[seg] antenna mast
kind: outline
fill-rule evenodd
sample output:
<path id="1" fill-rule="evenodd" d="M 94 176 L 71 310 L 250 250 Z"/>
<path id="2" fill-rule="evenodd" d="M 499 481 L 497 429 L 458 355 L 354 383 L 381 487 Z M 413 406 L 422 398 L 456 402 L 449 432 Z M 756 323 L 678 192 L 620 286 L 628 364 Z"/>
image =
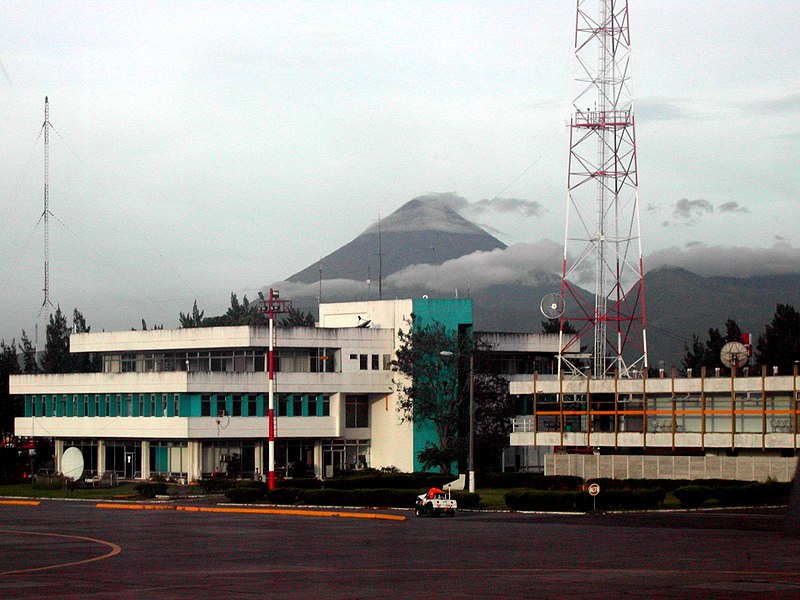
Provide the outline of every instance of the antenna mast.
<path id="1" fill-rule="evenodd" d="M 581 354 L 582 340 L 591 340 L 590 371 L 593 377 L 601 378 L 618 373 L 625 378 L 647 368 L 647 354 L 643 270 L 639 210 L 635 128 L 630 81 L 630 43 L 628 2 L 624 0 L 599 0 L 599 14 L 595 10 L 598 0 L 577 0 L 575 56 L 579 72 L 576 81 L 580 89 L 573 102 L 574 113 L 571 120 L 567 207 L 563 264 L 562 294 L 567 304 L 567 314 L 560 318 L 559 369 L 571 374 L 583 374 L 582 364 L 568 353 Z M 594 295 L 588 299 L 579 286 L 588 272 L 593 274 Z M 577 330 L 575 334 L 563 331 L 567 317 Z"/>
<path id="2" fill-rule="evenodd" d="M 49 102 L 48 97 L 45 97 L 44 116 L 44 121 L 42 127 L 44 130 L 44 200 L 43 211 L 41 218 L 44 222 L 44 285 L 43 289 L 44 295 L 37 320 L 48 305 L 53 307 L 49 294 L 49 217 L 51 214 L 49 207 L 49 131 L 52 126 L 49 120 Z M 37 339 L 38 337 L 38 324 L 37 326 Z"/>

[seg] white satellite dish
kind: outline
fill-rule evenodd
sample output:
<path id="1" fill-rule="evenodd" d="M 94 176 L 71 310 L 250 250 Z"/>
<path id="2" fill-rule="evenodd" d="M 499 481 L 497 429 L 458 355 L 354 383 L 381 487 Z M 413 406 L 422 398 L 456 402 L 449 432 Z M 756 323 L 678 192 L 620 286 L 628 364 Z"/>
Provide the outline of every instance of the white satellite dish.
<path id="1" fill-rule="evenodd" d="M 62 455 L 61 466 L 61 471 L 64 476 L 76 482 L 82 476 L 84 468 L 84 459 L 80 449 L 76 447 L 68 447 Z"/>
<path id="2" fill-rule="evenodd" d="M 555 319 L 559 318 L 563 315 L 565 308 L 564 297 L 557 293 L 549 293 L 542 298 L 540 305 L 540 310 L 544 316 L 550 319 Z"/>
<path id="3" fill-rule="evenodd" d="M 743 367 L 747 362 L 749 354 L 746 346 L 740 342 L 735 341 L 724 344 L 720 354 L 720 358 L 722 362 L 726 367 L 734 369 Z"/>

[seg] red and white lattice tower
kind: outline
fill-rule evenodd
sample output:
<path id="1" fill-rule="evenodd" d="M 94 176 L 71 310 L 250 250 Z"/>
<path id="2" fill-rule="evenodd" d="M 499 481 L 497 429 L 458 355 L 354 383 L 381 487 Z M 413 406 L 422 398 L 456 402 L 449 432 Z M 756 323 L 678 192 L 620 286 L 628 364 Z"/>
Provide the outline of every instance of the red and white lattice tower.
<path id="1" fill-rule="evenodd" d="M 634 117 L 630 89 L 630 41 L 628 2 L 609 0 L 577 0 L 575 54 L 579 71 L 576 81 L 580 89 L 573 102 L 574 112 L 570 125 L 570 142 L 562 291 L 566 311 L 561 318 L 559 369 L 564 374 L 585 373 L 585 358 L 591 361 L 589 371 L 594 378 L 604 378 L 618 372 L 620 376 L 632 376 L 647 368 L 645 310 Z M 578 333 L 567 333 L 563 325 L 567 319 Z"/>

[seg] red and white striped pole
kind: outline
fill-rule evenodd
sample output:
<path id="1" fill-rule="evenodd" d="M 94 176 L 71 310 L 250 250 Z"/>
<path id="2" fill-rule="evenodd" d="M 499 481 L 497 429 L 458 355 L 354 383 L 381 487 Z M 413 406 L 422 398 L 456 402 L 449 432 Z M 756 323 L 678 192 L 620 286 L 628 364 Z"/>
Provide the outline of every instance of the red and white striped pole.
<path id="1" fill-rule="evenodd" d="M 268 371 L 268 489 L 272 491 L 275 487 L 275 428 L 274 405 L 274 306 L 274 296 L 273 289 L 270 287 L 268 307 L 269 328 Z"/>
<path id="2" fill-rule="evenodd" d="M 276 313 L 285 313 L 291 310 L 291 301 L 279 300 L 278 290 L 269 289 L 269 297 L 266 301 L 260 291 L 258 310 L 260 314 L 267 313 L 269 322 L 269 342 L 267 360 L 268 382 L 268 488 L 273 491 L 275 485 L 275 440 L 276 436 L 274 392 L 275 385 L 274 381 L 275 367 L 274 344 L 274 317 Z"/>

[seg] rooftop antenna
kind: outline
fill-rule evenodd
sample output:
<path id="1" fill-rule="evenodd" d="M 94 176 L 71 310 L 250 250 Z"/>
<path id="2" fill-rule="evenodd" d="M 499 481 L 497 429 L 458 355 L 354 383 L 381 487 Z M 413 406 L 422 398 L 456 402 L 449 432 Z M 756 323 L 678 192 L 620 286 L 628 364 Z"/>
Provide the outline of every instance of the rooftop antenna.
<path id="1" fill-rule="evenodd" d="M 646 336 L 644 286 L 639 209 L 635 124 L 630 86 L 630 42 L 628 1 L 599 0 L 582 0 L 577 0 L 574 53 L 579 73 L 575 81 L 580 89 L 573 102 L 574 111 L 569 127 L 570 132 L 567 206 L 561 295 L 566 303 L 566 314 L 577 329 L 576 335 L 565 332 L 563 317 L 559 337 L 559 373 L 586 376 L 579 363 L 573 362 L 569 354 L 579 353 L 584 338 L 591 347 L 592 376 L 597 379 L 618 373 L 623 377 L 635 376 L 648 368 Z M 594 289 L 588 296 L 581 288 L 581 273 L 592 273 Z"/>
<path id="2" fill-rule="evenodd" d="M 43 210 L 40 220 L 44 220 L 44 274 L 43 301 L 37 316 L 37 322 L 35 334 L 35 343 L 38 344 L 38 322 L 47 306 L 54 308 L 49 294 L 49 216 L 52 214 L 49 207 L 49 133 L 52 126 L 49 119 L 49 101 L 46 95 L 44 109 L 44 121 L 42 127 L 44 131 L 44 195 Z"/>
<path id="3" fill-rule="evenodd" d="M 378 235 L 378 299 L 382 301 L 382 259 L 383 255 L 382 248 L 382 239 L 381 218 L 379 213 L 377 221 Z"/>

